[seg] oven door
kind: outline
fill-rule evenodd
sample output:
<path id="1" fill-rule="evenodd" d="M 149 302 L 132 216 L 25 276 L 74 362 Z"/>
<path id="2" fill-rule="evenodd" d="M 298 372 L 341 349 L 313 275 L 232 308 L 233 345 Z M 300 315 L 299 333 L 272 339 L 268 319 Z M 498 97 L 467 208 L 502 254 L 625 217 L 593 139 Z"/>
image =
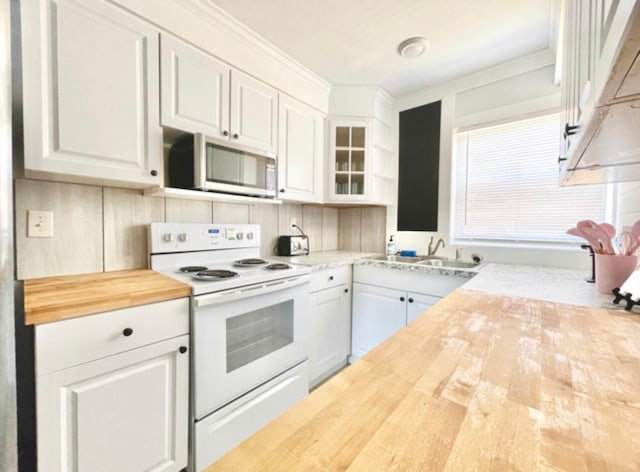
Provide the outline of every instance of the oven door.
<path id="1" fill-rule="evenodd" d="M 267 283 L 252 287 L 243 288 L 244 295 L 227 300 L 222 293 L 194 297 L 192 336 L 193 355 L 194 417 L 198 420 L 240 396 L 308 358 L 308 329 L 310 302 L 308 278 L 301 278 L 288 284 Z"/>

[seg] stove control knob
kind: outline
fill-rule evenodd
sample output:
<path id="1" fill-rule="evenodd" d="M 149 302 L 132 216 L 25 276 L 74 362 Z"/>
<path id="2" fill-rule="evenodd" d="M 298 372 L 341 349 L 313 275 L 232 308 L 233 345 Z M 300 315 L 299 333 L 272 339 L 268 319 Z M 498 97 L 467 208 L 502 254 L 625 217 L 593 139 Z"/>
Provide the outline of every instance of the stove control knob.
<path id="1" fill-rule="evenodd" d="M 236 235 L 236 239 L 238 240 L 242 240 L 244 238 L 244 234 L 242 232 L 238 232 Z"/>
<path id="2" fill-rule="evenodd" d="M 182 233 L 178 235 L 178 237 L 179 241 L 184 242 L 188 241 L 189 238 L 187 233 Z"/>
<path id="3" fill-rule="evenodd" d="M 255 235 L 251 232 L 248 232 L 247 235 L 246 234 L 248 240 L 253 240 L 254 236 Z"/>
<path id="4" fill-rule="evenodd" d="M 162 238 L 164 242 L 173 242 L 174 240 L 174 235 L 170 233 L 167 233 L 163 234 Z"/>

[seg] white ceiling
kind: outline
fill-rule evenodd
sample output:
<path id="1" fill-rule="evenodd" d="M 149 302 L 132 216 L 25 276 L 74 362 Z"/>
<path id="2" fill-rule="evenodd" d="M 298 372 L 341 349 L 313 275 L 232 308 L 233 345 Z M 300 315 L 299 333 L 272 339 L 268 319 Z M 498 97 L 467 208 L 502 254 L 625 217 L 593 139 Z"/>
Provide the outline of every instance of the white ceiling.
<path id="1" fill-rule="evenodd" d="M 549 48 L 555 36 L 556 0 L 267 0 L 209 0 L 281 50 L 334 85 L 379 85 L 396 96 L 428 85 L 458 77 Z M 424 36 L 432 42 L 427 54 L 415 59 L 403 59 L 395 53 L 399 43 L 410 36 Z"/>

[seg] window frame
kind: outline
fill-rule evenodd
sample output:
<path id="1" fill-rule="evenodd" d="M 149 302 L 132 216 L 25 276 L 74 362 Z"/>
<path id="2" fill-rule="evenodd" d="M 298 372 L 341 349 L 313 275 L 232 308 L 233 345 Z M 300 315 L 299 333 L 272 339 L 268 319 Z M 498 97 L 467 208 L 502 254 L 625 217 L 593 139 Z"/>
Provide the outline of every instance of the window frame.
<path id="1" fill-rule="evenodd" d="M 547 249 L 576 251 L 585 241 L 577 237 L 569 236 L 565 242 L 551 239 L 547 240 L 536 238 L 526 239 L 469 237 L 459 236 L 456 231 L 458 152 L 458 138 L 459 134 L 510 124 L 551 115 L 559 115 L 559 109 L 541 111 L 536 113 L 524 114 L 499 120 L 486 122 L 457 128 L 453 127 L 451 137 L 451 159 L 449 224 L 450 244 L 455 245 L 465 245 L 481 247 L 503 247 L 523 249 Z M 608 184 L 593 184 L 604 186 L 604 220 L 619 228 L 620 217 L 618 208 L 619 204 L 619 186 L 613 182 Z M 560 183 L 560 174 L 558 174 L 558 186 Z M 558 128 L 560 128 L 560 122 L 558 118 Z"/>

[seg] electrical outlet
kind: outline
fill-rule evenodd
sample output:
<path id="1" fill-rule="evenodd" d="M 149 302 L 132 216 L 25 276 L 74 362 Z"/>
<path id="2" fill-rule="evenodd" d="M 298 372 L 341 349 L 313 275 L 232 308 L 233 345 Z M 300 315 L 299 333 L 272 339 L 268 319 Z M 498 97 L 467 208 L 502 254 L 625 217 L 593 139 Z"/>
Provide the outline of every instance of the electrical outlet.
<path id="1" fill-rule="evenodd" d="M 295 226 L 297 223 L 296 217 L 290 217 L 290 227 L 291 229 L 295 229 Z"/>
<path id="2" fill-rule="evenodd" d="M 53 237 L 53 211 L 44 211 L 28 210 L 27 219 L 27 237 L 49 238 Z"/>

